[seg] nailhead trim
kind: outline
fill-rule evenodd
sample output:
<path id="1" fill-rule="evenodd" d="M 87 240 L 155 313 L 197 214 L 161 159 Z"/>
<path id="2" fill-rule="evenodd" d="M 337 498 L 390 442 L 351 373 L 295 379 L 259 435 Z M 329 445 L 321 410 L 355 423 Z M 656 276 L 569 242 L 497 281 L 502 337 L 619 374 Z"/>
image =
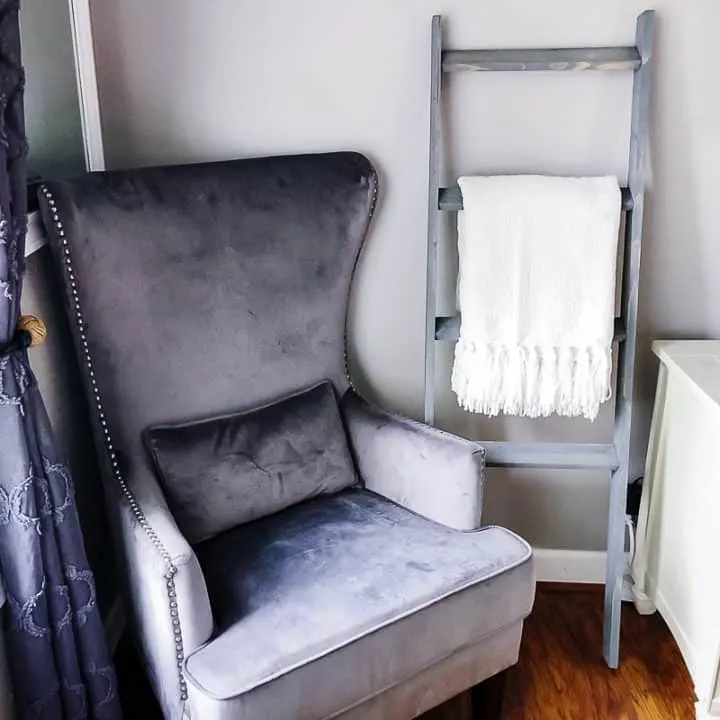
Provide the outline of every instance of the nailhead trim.
<path id="1" fill-rule="evenodd" d="M 183 672 L 184 653 L 174 577 L 178 573 L 171 556 L 152 527 L 121 473 L 102 403 L 89 349 L 83 314 L 80 305 L 75 274 L 72 266 L 71 251 L 55 200 L 49 189 L 44 185 L 39 189 L 48 204 L 62 248 L 63 261 L 72 296 L 73 307 L 85 364 L 90 380 L 96 413 L 101 426 L 105 446 L 112 469 L 113 476 L 138 523 L 162 558 L 166 567 L 165 576 L 168 598 L 168 606 L 173 632 L 180 698 L 184 706 L 188 698 L 187 687 Z M 188 708 L 184 707 L 184 716 L 189 717 Z"/>
<path id="2" fill-rule="evenodd" d="M 350 373 L 347 337 L 347 318 L 346 316 L 344 343 L 344 366 L 345 378 L 349 386 L 352 390 L 356 389 Z M 365 231 L 368 232 L 370 221 L 371 223 L 377 203 L 378 191 L 378 179 L 376 173 L 373 172 L 372 181 L 373 179 L 373 194 L 371 200 L 369 212 L 368 226 Z M 357 266 L 362 248 L 358 251 L 351 277 L 354 273 Z"/>

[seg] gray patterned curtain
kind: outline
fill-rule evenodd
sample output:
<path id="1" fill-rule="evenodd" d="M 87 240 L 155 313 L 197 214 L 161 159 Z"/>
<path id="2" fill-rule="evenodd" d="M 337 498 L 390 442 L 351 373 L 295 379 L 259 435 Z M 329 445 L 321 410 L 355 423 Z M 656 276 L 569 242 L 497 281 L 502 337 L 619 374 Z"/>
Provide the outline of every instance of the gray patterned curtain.
<path id="1" fill-rule="evenodd" d="M 16 328 L 20 304 L 26 223 L 26 144 L 24 134 L 23 99 L 24 76 L 21 64 L 18 14 L 19 0 L 0 0 L 0 578 L 8 601 L 3 609 L 3 626 L 18 717 L 54 720 L 120 718 L 114 673 L 106 648 L 101 619 L 96 605 L 94 581 L 86 559 L 70 474 L 58 456 L 46 412 L 27 358 L 29 334 Z"/>

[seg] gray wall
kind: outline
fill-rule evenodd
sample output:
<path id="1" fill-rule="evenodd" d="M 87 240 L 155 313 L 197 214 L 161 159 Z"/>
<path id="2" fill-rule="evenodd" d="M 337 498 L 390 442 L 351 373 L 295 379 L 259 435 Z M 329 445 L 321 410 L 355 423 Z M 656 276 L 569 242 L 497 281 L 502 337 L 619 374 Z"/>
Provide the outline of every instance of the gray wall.
<path id="1" fill-rule="evenodd" d="M 92 0 L 108 165 L 115 167 L 275 153 L 354 148 L 370 154 L 381 170 L 382 196 L 369 247 L 361 265 L 352 316 L 352 352 L 355 370 L 383 405 L 420 417 L 422 389 L 430 15 L 441 8 L 447 17 L 447 38 L 453 47 L 496 47 L 632 43 L 636 15 L 648 5 L 647 0 L 608 0 L 590 3 L 565 0 L 494 2 L 487 0 L 345 0 L 241 2 L 217 0 L 210 5 L 189 0 Z M 720 24 L 718 0 L 654 0 L 660 19 L 653 110 L 652 181 L 641 289 L 642 354 L 638 406 L 644 419 L 638 430 L 635 472 L 639 473 L 655 370 L 646 339 L 652 336 L 714 336 L 720 334 L 720 205 L 713 196 L 720 185 L 720 125 L 713 36 Z M 451 176 L 460 172 L 527 171 L 575 174 L 626 173 L 631 76 L 496 74 L 452 77 L 447 108 Z M 492 473 L 487 519 L 511 525 L 541 546 L 598 549 L 604 545 L 608 479 L 600 473 Z M 506 419 L 491 421 L 459 413 L 448 387 L 450 352 L 446 349 L 439 370 L 440 424 L 473 437 L 546 440 L 608 438 L 611 422 L 607 412 L 595 424 L 566 420 L 528 422 Z M 451 281 L 445 287 L 445 304 L 452 302 Z"/>

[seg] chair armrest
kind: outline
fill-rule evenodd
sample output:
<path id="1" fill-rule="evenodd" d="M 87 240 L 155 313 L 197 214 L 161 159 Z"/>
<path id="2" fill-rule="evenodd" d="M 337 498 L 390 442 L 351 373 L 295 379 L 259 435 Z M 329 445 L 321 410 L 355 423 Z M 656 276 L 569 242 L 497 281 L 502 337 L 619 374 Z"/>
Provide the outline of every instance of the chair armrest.
<path id="1" fill-rule="evenodd" d="M 435 521 L 460 530 L 471 530 L 480 526 L 482 506 L 482 487 L 485 451 L 479 444 L 412 420 L 388 413 L 370 405 L 350 389 L 342 399 L 341 405 L 358 470 L 367 488 Z"/>
<path id="2" fill-rule="evenodd" d="M 138 506 L 144 517 L 144 523 L 140 523 L 130 503 L 124 498 L 119 501 L 122 538 L 127 568 L 128 582 L 137 634 L 150 670 L 150 678 L 164 710 L 181 708 L 181 703 L 178 667 L 186 657 L 209 639 L 213 631 L 213 619 L 205 580 L 196 555 L 176 524 L 150 468 L 144 467 L 133 480 L 131 487 Z M 176 602 L 181 633 L 183 657 L 179 658 L 173 631 L 171 602 Z M 171 598 L 167 577 L 169 566 L 167 558 L 175 569 L 173 577 L 175 598 Z M 182 715 L 181 709 L 173 717 Z"/>

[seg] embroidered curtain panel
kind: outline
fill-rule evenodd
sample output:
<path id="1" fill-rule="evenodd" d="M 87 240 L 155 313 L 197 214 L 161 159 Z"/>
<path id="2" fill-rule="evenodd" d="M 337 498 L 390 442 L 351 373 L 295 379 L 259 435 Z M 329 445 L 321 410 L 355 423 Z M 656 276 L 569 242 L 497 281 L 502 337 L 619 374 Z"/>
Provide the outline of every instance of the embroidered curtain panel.
<path id="1" fill-rule="evenodd" d="M 59 720 L 120 718 L 114 672 L 109 658 L 96 601 L 94 581 L 87 560 L 77 514 L 72 479 L 57 452 L 48 418 L 26 354 L 30 334 L 17 328 L 21 293 L 26 223 L 26 151 L 23 110 L 24 75 L 20 59 L 19 0 L 0 0 L 0 579 L 6 600 L 1 614 L 17 717 Z"/>

